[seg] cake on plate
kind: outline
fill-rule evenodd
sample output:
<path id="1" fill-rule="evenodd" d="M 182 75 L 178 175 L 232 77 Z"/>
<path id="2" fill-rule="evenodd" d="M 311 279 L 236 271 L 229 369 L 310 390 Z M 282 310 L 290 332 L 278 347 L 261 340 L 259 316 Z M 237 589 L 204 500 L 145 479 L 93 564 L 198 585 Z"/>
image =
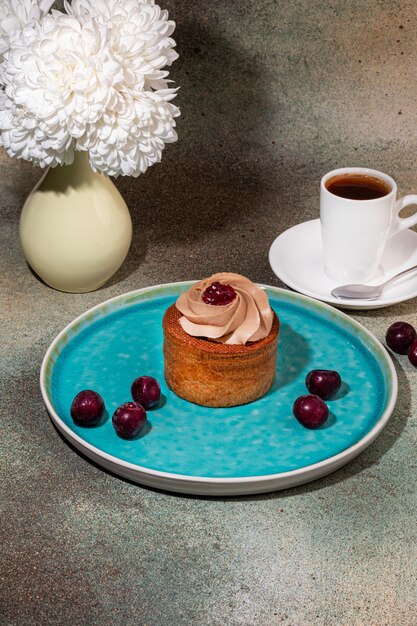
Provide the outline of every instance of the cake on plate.
<path id="1" fill-rule="evenodd" d="M 248 403 L 265 395 L 272 386 L 275 377 L 279 330 L 279 321 L 275 312 L 271 309 L 266 292 L 248 279 L 238 274 L 230 273 L 218 273 L 194 285 L 180 295 L 177 301 L 167 309 L 163 319 L 165 376 L 167 384 L 178 396 L 196 404 L 212 407 L 225 407 Z"/>

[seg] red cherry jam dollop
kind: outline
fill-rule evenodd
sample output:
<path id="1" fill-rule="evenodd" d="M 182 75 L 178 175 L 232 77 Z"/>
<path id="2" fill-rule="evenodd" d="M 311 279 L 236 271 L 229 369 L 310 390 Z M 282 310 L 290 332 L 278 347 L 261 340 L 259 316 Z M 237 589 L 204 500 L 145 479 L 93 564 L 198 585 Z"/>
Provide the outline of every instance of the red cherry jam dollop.
<path id="1" fill-rule="evenodd" d="M 202 300 L 207 304 L 218 306 L 222 306 L 230 304 L 236 297 L 236 292 L 232 286 L 223 284 L 219 282 L 214 282 L 203 292 L 202 296 Z"/>

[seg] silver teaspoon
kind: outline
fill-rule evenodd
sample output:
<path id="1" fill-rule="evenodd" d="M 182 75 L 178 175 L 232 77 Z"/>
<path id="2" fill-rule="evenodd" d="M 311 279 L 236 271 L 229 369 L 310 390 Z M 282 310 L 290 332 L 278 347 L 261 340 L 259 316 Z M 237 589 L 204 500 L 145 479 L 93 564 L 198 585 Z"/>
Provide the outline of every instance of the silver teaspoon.
<path id="1" fill-rule="evenodd" d="M 339 299 L 365 299 L 374 300 L 379 298 L 386 287 L 402 276 L 406 274 L 417 270 L 417 265 L 414 266 L 402 271 L 381 284 L 374 286 L 359 284 L 350 284 L 341 286 L 336 288 L 331 291 L 332 296 Z"/>

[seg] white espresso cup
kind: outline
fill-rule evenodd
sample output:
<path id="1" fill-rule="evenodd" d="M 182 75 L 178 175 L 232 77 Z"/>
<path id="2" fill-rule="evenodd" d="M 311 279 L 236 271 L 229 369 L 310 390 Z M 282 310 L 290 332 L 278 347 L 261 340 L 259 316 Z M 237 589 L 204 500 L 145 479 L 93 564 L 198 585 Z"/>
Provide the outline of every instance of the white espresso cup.
<path id="1" fill-rule="evenodd" d="M 353 167 L 336 169 L 326 174 L 321 180 L 320 201 L 320 216 L 323 248 L 326 274 L 341 283 L 364 283 L 372 279 L 380 263 L 384 248 L 388 239 L 402 230 L 417 224 L 417 212 L 409 218 L 402 218 L 398 215 L 404 207 L 411 204 L 417 204 L 417 195 L 408 195 L 397 201 L 397 185 L 390 176 L 373 169 Z M 352 189 L 356 180 L 358 186 L 368 187 L 362 193 L 361 189 Z M 374 195 L 379 197 L 372 197 L 372 187 L 375 191 Z"/>

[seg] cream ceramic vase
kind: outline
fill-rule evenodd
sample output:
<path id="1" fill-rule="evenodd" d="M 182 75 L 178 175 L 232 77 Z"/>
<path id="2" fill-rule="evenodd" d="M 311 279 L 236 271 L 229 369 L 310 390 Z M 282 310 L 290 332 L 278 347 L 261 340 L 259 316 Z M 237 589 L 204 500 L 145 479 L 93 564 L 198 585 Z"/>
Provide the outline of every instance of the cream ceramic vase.
<path id="1" fill-rule="evenodd" d="M 93 172 L 88 161 L 88 153 L 77 151 L 73 164 L 49 169 L 27 199 L 23 208 L 20 223 L 20 239 L 24 254 L 30 266 L 49 286 L 61 291 L 75 293 L 89 292 L 100 287 L 114 274 L 124 261 L 130 247 L 132 235 L 132 225 L 129 211 L 122 197 L 110 179 L 103 174 Z"/>

